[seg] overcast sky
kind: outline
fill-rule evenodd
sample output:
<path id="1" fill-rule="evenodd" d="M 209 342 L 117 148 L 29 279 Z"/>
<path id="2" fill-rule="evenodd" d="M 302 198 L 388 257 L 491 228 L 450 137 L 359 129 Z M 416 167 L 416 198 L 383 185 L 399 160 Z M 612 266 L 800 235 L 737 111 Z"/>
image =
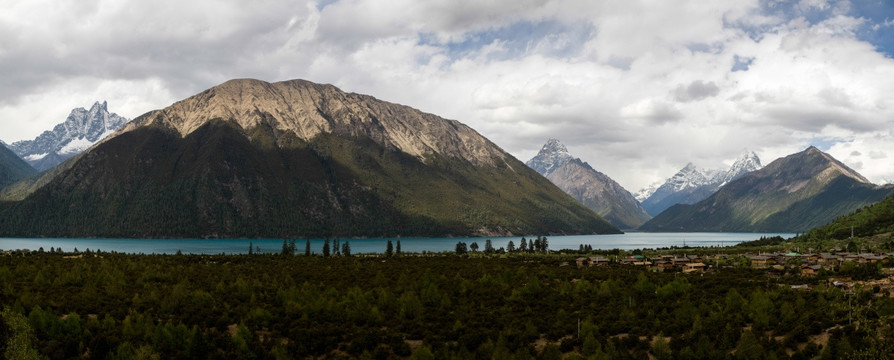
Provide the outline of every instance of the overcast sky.
<path id="1" fill-rule="evenodd" d="M 548 138 L 559 138 L 571 151 L 633 192 L 653 182 L 667 178 L 691 161 L 704 168 L 728 164 L 745 149 L 754 150 L 765 163 L 815 144 L 879 184 L 894 180 L 894 2 L 887 0 L 844 1 L 824 0 L 709 1 L 629 0 L 346 0 L 313 2 L 287 1 L 118 1 L 0 0 L 0 141 L 31 139 L 65 119 L 71 109 L 107 99 L 110 110 L 130 119 L 236 77 L 274 81 L 300 78 L 406 105 L 466 123 L 521 160 L 531 159 Z"/>

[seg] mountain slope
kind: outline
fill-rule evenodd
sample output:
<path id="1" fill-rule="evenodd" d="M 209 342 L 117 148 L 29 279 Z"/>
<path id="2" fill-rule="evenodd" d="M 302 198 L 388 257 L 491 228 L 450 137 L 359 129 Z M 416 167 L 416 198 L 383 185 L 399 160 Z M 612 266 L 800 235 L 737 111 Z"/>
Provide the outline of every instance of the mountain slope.
<path id="1" fill-rule="evenodd" d="M 542 148 L 538 154 L 526 163 L 530 167 L 544 176 L 574 198 L 613 224 L 623 229 L 633 229 L 647 221 L 650 217 L 631 194 L 619 184 L 606 175 L 595 170 L 588 164 L 577 158 L 572 157 L 565 146 L 555 139 L 550 139 Z"/>
<path id="2" fill-rule="evenodd" d="M 35 174 L 37 172 L 33 168 L 22 160 L 2 143 L 0 143 L 0 190 L 11 184 Z"/>
<path id="3" fill-rule="evenodd" d="M 21 202 L 7 203 L 0 220 L 0 235 L 38 236 L 165 237 L 414 236 L 561 233 L 615 233 L 619 230 L 565 194 L 541 176 L 463 124 L 368 96 L 345 93 L 330 85 L 321 85 L 299 80 L 275 83 L 252 80 L 233 80 L 134 120 L 116 135 L 92 148 L 61 174 Z"/>
<path id="4" fill-rule="evenodd" d="M 856 237 L 866 237 L 894 232 L 894 197 L 890 197 L 870 206 L 858 209 L 854 213 L 840 217 L 829 223 L 811 230 L 801 236 L 802 239 L 807 240 L 847 239 L 852 234 Z"/>
<path id="5" fill-rule="evenodd" d="M 107 102 L 96 102 L 89 111 L 83 108 L 74 108 L 64 122 L 55 126 L 52 131 L 46 131 L 33 140 L 18 141 L 9 146 L 13 151 L 36 169 L 42 171 L 53 167 L 69 158 L 82 152 L 97 142 L 109 135 L 129 121 L 129 120 L 108 111 Z"/>
<path id="6" fill-rule="evenodd" d="M 693 205 L 675 205 L 643 225 L 640 229 L 650 231 L 742 231 L 801 232 L 829 222 L 839 216 L 850 213 L 856 209 L 879 201 L 892 193 L 892 187 L 877 187 L 856 172 L 813 146 L 804 151 L 779 159 L 760 170 L 752 172 L 728 184 L 708 198 Z"/>
<path id="7" fill-rule="evenodd" d="M 694 204 L 708 197 L 713 194 L 724 185 L 748 173 L 761 168 L 760 159 L 752 152 L 745 152 L 737 159 L 729 169 L 721 170 L 700 169 L 690 163 L 662 184 L 655 184 L 637 193 L 637 198 L 650 215 L 655 216 L 672 206 L 676 204 Z"/>

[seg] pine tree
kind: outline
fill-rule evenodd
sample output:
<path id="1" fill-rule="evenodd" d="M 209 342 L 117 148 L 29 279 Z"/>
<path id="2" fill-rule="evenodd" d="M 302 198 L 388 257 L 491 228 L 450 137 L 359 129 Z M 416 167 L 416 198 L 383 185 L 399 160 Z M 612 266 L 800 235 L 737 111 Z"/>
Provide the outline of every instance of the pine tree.
<path id="1" fill-rule="evenodd" d="M 511 240 L 510 240 L 507 245 L 507 252 L 509 252 L 511 253 L 515 251 L 515 245 L 513 241 Z"/>
<path id="2" fill-rule="evenodd" d="M 467 251 L 467 244 L 461 241 L 456 244 L 456 248 L 455 251 L 457 255 L 462 255 L 466 253 Z"/>
<path id="3" fill-rule="evenodd" d="M 468 247 L 470 248 L 472 252 L 477 252 L 479 248 L 479 244 L 478 246 L 477 242 L 472 242 L 472 244 Z"/>
<path id="4" fill-rule="evenodd" d="M 525 237 L 524 236 L 521 240 L 521 242 L 519 250 L 522 252 L 527 252 L 528 250 L 528 245 L 527 241 Z"/>
<path id="5" fill-rule="evenodd" d="M 336 237 L 333 241 L 334 241 L 333 246 L 333 251 L 334 255 L 339 255 L 340 253 L 340 242 L 339 238 Z"/>
<path id="6" fill-rule="evenodd" d="M 546 237 L 543 237 L 541 240 L 541 251 L 545 253 L 547 253 L 549 252 L 549 248 L 548 241 Z"/>
<path id="7" fill-rule="evenodd" d="M 401 243 L 399 239 L 396 243 L 396 251 L 395 251 L 397 256 L 400 256 L 402 252 L 401 249 Z"/>
<path id="8" fill-rule="evenodd" d="M 323 248 L 323 255 L 324 257 L 328 257 L 330 254 L 330 241 L 329 237 L 326 237 Z"/>
<path id="9" fill-rule="evenodd" d="M 496 251 L 495 250 L 492 243 L 492 240 L 488 239 L 487 239 L 485 243 L 485 253 L 490 254 L 491 254 Z"/>
<path id="10" fill-rule="evenodd" d="M 296 240 L 294 239 L 290 239 L 288 249 L 289 247 L 289 255 L 295 255 L 297 251 L 296 246 Z"/>
<path id="11" fill-rule="evenodd" d="M 342 245 L 342 254 L 345 256 L 351 256 L 351 250 L 350 246 L 349 241 L 345 241 Z"/>
<path id="12" fill-rule="evenodd" d="M 250 241 L 249 249 L 248 254 L 251 255 L 253 254 L 253 242 Z"/>
<path id="13" fill-rule="evenodd" d="M 391 240 L 388 240 L 386 245 L 386 249 L 385 256 L 387 257 L 391 257 L 393 254 L 393 245 Z"/>
<path id="14" fill-rule="evenodd" d="M 306 238 L 305 255 L 306 256 L 310 256 L 311 254 L 311 243 L 309 238 Z"/>
<path id="15" fill-rule="evenodd" d="M 288 255 L 288 245 L 287 240 L 284 239 L 283 241 L 281 253 L 282 256 Z"/>

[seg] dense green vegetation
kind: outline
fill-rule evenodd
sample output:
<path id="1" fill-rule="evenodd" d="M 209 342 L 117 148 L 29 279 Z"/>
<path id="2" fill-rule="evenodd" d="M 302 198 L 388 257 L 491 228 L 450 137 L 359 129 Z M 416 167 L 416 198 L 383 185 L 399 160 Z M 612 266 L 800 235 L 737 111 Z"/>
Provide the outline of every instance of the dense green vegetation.
<path id="1" fill-rule="evenodd" d="M 873 205 L 861 208 L 849 215 L 840 217 L 826 225 L 814 229 L 801 236 L 805 239 L 845 239 L 851 237 L 853 228 L 853 235 L 857 237 L 866 237 L 884 234 L 890 234 L 894 229 L 894 197 L 890 197 L 882 201 Z"/>
<path id="2" fill-rule="evenodd" d="M 15 253 L 0 257 L 0 302 L 5 307 L 0 324 L 0 342 L 7 357 L 37 355 L 53 359 L 85 357 L 103 359 L 136 358 L 395 358 L 436 359 L 574 358 L 623 359 L 824 358 L 883 358 L 893 356 L 890 320 L 894 314 L 894 299 L 872 288 L 856 288 L 853 294 L 826 285 L 825 277 L 805 279 L 794 277 L 768 278 L 765 273 L 735 266 L 704 274 L 654 273 L 631 266 L 575 267 L 572 260 L 576 255 L 532 254 L 503 257 L 440 255 L 436 256 L 342 257 L 263 255 L 223 256 L 154 256 L 86 253 L 71 259 L 57 253 Z M 787 284 L 815 284 L 813 290 L 794 290 Z M 283 246 L 291 255 L 297 244 Z"/>
<path id="3" fill-rule="evenodd" d="M 468 235 L 481 231 L 503 233 L 613 233 L 619 231 L 514 158 L 500 167 L 479 167 L 467 162 L 431 155 L 425 163 L 402 152 L 386 149 L 369 139 L 324 134 L 307 143 L 291 133 L 279 133 L 270 127 L 258 126 L 247 134 L 226 121 L 212 121 L 185 137 L 158 127 L 145 127 L 113 138 L 91 151 L 23 201 L 0 203 L 0 236 L 135 237 L 209 237 L 414 236 Z"/>
<path id="4" fill-rule="evenodd" d="M 4 145 L 0 143 L 0 190 L 11 184 L 35 174 L 37 171 L 24 161 L 17 156 L 14 152 L 10 150 Z"/>

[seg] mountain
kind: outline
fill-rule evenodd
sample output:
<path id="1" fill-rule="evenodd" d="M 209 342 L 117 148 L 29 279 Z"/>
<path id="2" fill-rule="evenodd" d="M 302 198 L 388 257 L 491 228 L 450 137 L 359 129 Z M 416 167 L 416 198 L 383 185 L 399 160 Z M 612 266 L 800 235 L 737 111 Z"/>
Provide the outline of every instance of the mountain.
<path id="1" fill-rule="evenodd" d="M 752 152 L 744 152 L 733 164 L 728 170 L 700 169 L 690 163 L 662 184 L 654 184 L 638 192 L 636 197 L 650 215 L 656 216 L 668 208 L 676 204 L 694 204 L 708 197 L 713 194 L 724 185 L 748 173 L 761 168 L 760 159 Z"/>
<path id="2" fill-rule="evenodd" d="M 549 139 L 537 155 L 526 163 L 530 167 L 548 179 L 574 198 L 613 224 L 623 229 L 633 229 L 641 225 L 651 217 L 646 212 L 629 192 L 616 182 L 604 174 L 593 169 L 589 164 L 571 156 L 565 146 L 555 139 Z"/>
<path id="3" fill-rule="evenodd" d="M 55 126 L 52 131 L 46 131 L 33 140 L 18 141 L 10 145 L 10 149 L 36 169 L 40 171 L 46 170 L 55 166 L 67 159 L 82 152 L 107 136 L 128 122 L 130 120 L 108 111 L 107 102 L 96 102 L 89 111 L 83 108 L 73 109 L 65 121 Z"/>
<path id="4" fill-rule="evenodd" d="M 811 146 L 804 151 L 777 160 L 759 170 L 747 174 L 731 182 L 706 199 L 692 205 L 675 205 L 643 225 L 640 229 L 650 231 L 801 232 L 826 224 L 838 217 L 879 201 L 892 194 L 894 187 L 873 185 L 865 178 L 832 157 Z"/>
<path id="5" fill-rule="evenodd" d="M 33 168 L 21 159 L 13 152 L 7 148 L 5 143 L 0 142 L 0 190 L 18 181 L 33 175 L 37 172 Z"/>
<path id="6" fill-rule="evenodd" d="M 466 125 L 364 95 L 343 92 L 336 87 L 297 80 L 273 83 L 245 79 L 228 81 L 163 109 L 144 114 L 76 159 L 74 163 L 22 201 L 0 204 L 0 236 L 190 237 L 410 236 L 600 233 L 616 233 L 620 231 Z"/>

